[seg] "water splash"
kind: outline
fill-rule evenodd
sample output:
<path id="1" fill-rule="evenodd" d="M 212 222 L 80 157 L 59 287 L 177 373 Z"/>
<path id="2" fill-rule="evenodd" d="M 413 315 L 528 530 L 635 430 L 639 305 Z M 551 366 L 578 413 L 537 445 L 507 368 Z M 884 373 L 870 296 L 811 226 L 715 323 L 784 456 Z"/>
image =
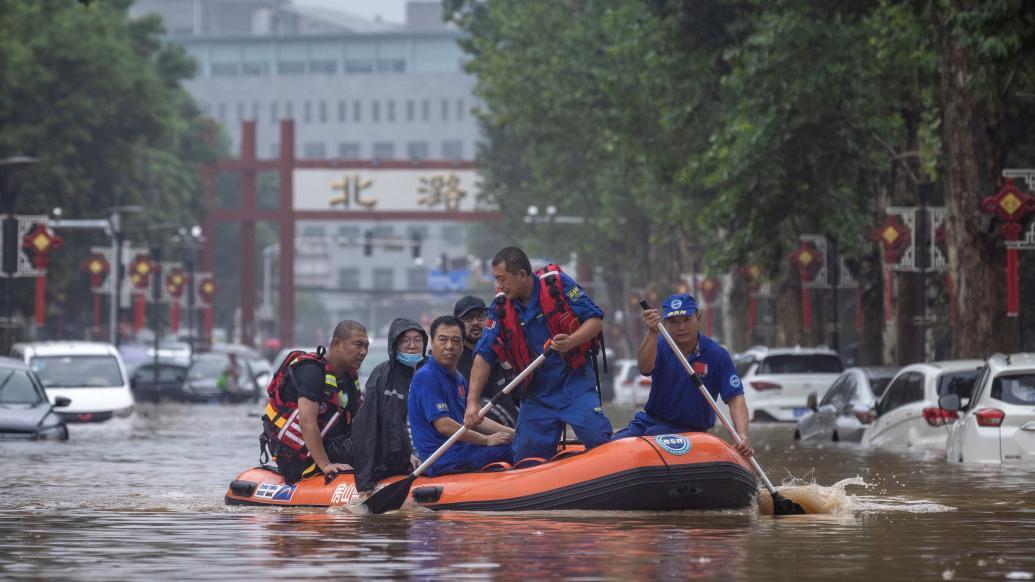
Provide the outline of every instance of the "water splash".
<path id="1" fill-rule="evenodd" d="M 829 486 L 823 486 L 815 482 L 810 476 L 808 480 L 791 477 L 776 489 L 783 496 L 801 505 L 807 514 L 816 514 L 846 516 L 863 513 L 907 512 L 912 513 L 935 513 L 955 511 L 956 508 L 925 499 L 919 499 L 902 496 L 868 495 L 851 495 L 846 490 L 847 486 L 855 486 L 870 489 L 876 487 L 858 476 L 841 480 Z M 761 490 L 757 502 L 759 514 L 766 515 L 773 515 L 772 499 L 767 490 Z"/>

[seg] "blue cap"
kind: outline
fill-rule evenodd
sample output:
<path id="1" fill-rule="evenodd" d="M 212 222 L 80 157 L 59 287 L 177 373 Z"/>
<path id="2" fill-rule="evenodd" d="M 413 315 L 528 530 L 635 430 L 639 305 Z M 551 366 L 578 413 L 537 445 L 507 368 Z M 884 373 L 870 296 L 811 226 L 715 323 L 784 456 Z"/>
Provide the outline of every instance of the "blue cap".
<path id="1" fill-rule="evenodd" d="M 689 316 L 697 313 L 697 305 L 695 299 L 689 294 L 681 293 L 683 294 L 675 294 L 668 297 L 664 300 L 662 308 L 662 317 L 667 319 L 673 316 Z"/>

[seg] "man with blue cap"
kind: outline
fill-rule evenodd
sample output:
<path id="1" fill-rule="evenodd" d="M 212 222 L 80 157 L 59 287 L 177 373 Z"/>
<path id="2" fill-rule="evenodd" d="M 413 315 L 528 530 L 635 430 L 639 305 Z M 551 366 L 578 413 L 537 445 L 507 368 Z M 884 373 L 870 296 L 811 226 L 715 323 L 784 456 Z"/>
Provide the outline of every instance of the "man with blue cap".
<path id="1" fill-rule="evenodd" d="M 651 377 L 652 383 L 644 411 L 638 412 L 628 426 L 615 434 L 614 439 L 628 437 L 706 431 L 715 424 L 715 414 L 663 337 L 660 336 L 659 326 L 663 318 L 671 336 L 716 401 L 721 396 L 729 407 L 733 425 L 743 442 L 735 448 L 745 456 L 751 456 L 753 451 L 748 434 L 748 411 L 740 379 L 726 350 L 716 342 L 699 332 L 700 318 L 695 299 L 688 294 L 676 294 L 665 298 L 660 315 L 656 309 L 643 310 L 643 319 L 647 330 L 637 352 L 637 363 L 641 373 Z"/>

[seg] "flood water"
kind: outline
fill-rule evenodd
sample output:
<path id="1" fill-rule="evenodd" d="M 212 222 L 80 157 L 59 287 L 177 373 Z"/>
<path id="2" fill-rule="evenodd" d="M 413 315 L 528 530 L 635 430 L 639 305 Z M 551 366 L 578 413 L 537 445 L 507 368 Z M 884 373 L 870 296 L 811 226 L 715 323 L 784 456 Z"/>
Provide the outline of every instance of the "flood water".
<path id="1" fill-rule="evenodd" d="M 414 511 L 375 516 L 356 516 L 340 511 L 226 507 L 222 499 L 229 482 L 239 471 L 257 464 L 260 405 L 198 406 L 164 404 L 140 406 L 134 416 L 94 426 L 73 426 L 69 443 L 0 442 L 3 471 L 0 504 L 0 578 L 77 579 L 183 579 L 285 577 L 523 578 L 610 579 L 934 579 L 1032 579 L 1035 574 L 1035 469 L 953 466 L 932 455 L 869 451 L 847 443 L 805 444 L 793 442 L 791 425 L 754 425 L 752 435 L 759 460 L 776 484 L 794 478 L 826 485 L 857 476 L 870 486 L 847 486 L 848 500 L 839 515 L 761 518 L 756 511 L 652 513 L 545 512 L 513 514 Z M 615 426 L 623 426 L 633 410 L 609 410 Z"/>

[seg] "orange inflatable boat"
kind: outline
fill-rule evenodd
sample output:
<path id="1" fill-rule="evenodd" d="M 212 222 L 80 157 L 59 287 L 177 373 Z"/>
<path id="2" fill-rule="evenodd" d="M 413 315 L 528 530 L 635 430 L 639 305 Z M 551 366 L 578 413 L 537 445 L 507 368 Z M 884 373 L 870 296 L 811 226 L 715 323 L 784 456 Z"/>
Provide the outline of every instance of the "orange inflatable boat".
<path id="1" fill-rule="evenodd" d="M 412 486 L 407 504 L 438 510 L 508 511 L 531 510 L 668 510 L 741 508 L 749 505 L 757 490 L 756 479 L 750 465 L 727 443 L 709 433 L 686 433 L 621 439 L 607 443 L 587 452 L 567 449 L 548 463 L 506 471 L 456 474 L 433 477 L 419 477 Z M 317 507 L 337 506 L 355 503 L 360 499 L 352 473 L 341 474 L 328 481 L 321 474 L 288 486 L 276 471 L 265 466 L 242 472 L 230 485 L 225 498 L 227 505 L 255 505 Z M 380 481 L 378 488 L 404 477 L 399 476 Z"/>

